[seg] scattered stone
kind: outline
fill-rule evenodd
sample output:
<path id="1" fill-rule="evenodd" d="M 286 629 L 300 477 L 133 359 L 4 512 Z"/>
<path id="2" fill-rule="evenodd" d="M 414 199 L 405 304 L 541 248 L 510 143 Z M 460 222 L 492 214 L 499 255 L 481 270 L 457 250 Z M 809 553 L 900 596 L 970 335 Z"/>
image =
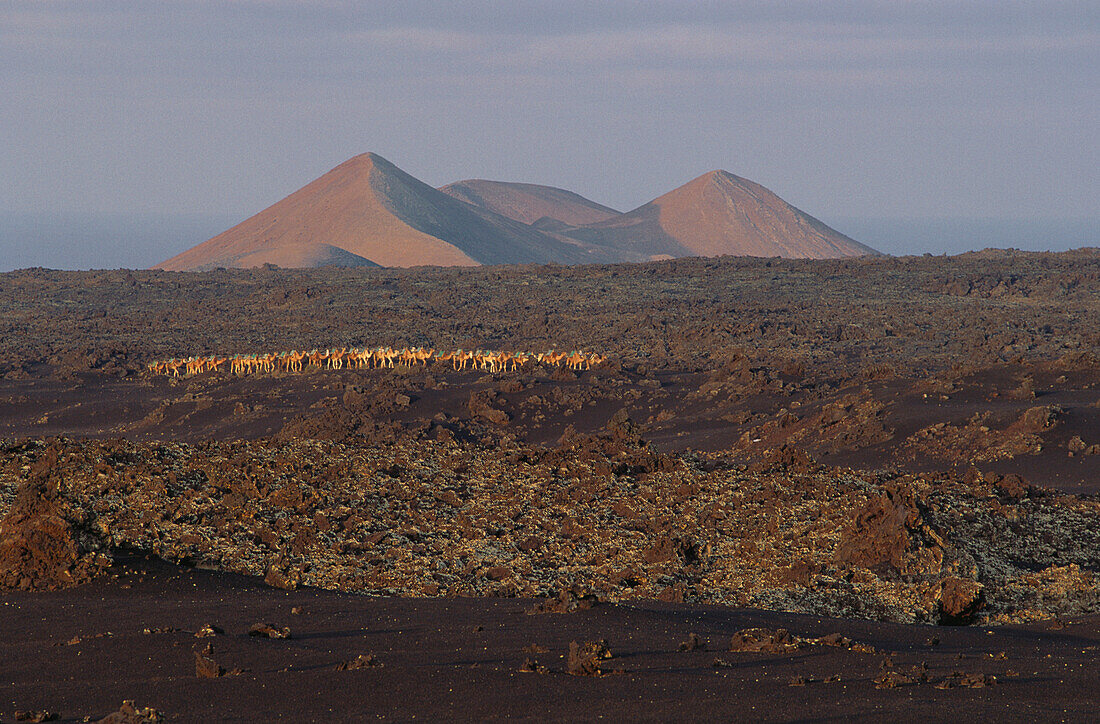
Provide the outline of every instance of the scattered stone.
<path id="1" fill-rule="evenodd" d="M 873 680 L 878 689 L 894 688 L 904 685 L 912 685 L 926 682 L 929 680 L 927 664 L 923 662 L 910 668 L 907 672 L 898 671 L 893 668 L 893 661 L 887 657 L 883 662 L 881 674 Z"/>
<path id="2" fill-rule="evenodd" d="M 380 667 L 384 664 L 373 654 L 360 654 L 357 658 L 347 661 L 341 663 L 336 666 L 336 671 L 345 671 Z"/>
<path id="3" fill-rule="evenodd" d="M 711 664 L 713 668 L 730 668 L 734 665 L 723 659 L 715 657 Z"/>
<path id="4" fill-rule="evenodd" d="M 79 645 L 85 641 L 90 640 L 114 636 L 111 632 L 103 632 L 101 633 L 86 635 L 77 635 L 64 643 L 68 646 Z"/>
<path id="5" fill-rule="evenodd" d="M 983 688 L 992 686 L 996 684 L 996 676 L 978 673 L 967 673 L 956 671 L 944 679 L 936 683 L 934 688 L 941 689 L 968 688 Z"/>
<path id="6" fill-rule="evenodd" d="M 33 711 L 23 710 L 19 710 L 14 713 L 15 720 L 22 722 L 36 722 L 34 723 L 53 721 L 59 719 L 59 714 L 45 710 Z"/>
<path id="7" fill-rule="evenodd" d="M 270 624 L 261 622 L 252 625 L 249 629 L 248 635 L 255 637 L 265 637 L 271 639 L 287 639 L 291 638 L 291 631 L 289 627 L 278 628 Z"/>
<path id="8" fill-rule="evenodd" d="M 601 662 L 612 657 L 605 640 L 587 641 L 580 643 L 572 641 L 569 645 L 566 673 L 576 676 L 602 676 Z"/>
<path id="9" fill-rule="evenodd" d="M 706 645 L 697 634 L 689 632 L 688 639 L 680 644 L 678 648 L 679 652 L 701 651 L 706 649 Z"/>
<path id="10" fill-rule="evenodd" d="M 212 645 L 208 644 L 200 649 L 194 650 L 196 676 L 199 678 L 217 678 L 225 675 L 225 669 L 216 663 L 213 657 L 214 650 Z"/>
<path id="11" fill-rule="evenodd" d="M 811 680 L 806 677 L 801 675 L 792 677 L 788 682 L 788 685 L 794 687 L 799 687 L 804 686 Z"/>
<path id="12" fill-rule="evenodd" d="M 531 673 L 544 674 L 548 673 L 548 668 L 540 664 L 537 660 L 532 657 L 526 657 L 518 671 L 525 673 Z"/>
<path id="13" fill-rule="evenodd" d="M 224 635 L 224 630 L 214 625 L 207 623 L 202 626 L 195 634 L 195 638 L 204 638 Z"/>
<path id="14" fill-rule="evenodd" d="M 114 712 L 99 720 L 99 724 L 159 724 L 165 720 L 164 716 L 154 708 L 150 707 L 137 708 L 133 700 L 125 700 L 118 711 Z"/>
<path id="15" fill-rule="evenodd" d="M 734 652 L 769 653 L 784 653 L 796 650 L 803 644 L 784 629 L 746 628 L 734 633 L 731 638 L 729 651 Z"/>

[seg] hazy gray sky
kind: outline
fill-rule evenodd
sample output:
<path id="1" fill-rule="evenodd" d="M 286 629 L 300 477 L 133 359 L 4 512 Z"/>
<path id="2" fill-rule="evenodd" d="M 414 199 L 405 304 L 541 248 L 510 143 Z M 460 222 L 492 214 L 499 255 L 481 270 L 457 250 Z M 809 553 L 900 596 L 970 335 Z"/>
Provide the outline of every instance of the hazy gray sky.
<path id="1" fill-rule="evenodd" d="M 0 3 L 0 213 L 141 213 L 251 215 L 356 153 L 373 150 L 432 185 L 473 177 L 553 184 L 626 211 L 714 167 L 756 180 L 812 215 L 830 217 L 1100 218 L 1100 2 L 1084 2 L 685 2 L 362 2 L 267 0 L 50 1 Z"/>

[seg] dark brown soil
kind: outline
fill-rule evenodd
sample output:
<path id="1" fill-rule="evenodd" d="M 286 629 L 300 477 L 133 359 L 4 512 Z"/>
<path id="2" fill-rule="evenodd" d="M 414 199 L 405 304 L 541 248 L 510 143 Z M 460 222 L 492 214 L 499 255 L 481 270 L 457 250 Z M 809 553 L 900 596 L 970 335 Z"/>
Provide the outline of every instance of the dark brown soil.
<path id="1" fill-rule="evenodd" d="M 893 719 L 991 718 L 1007 721 L 1086 720 L 1100 707 L 1095 666 L 1100 620 L 1094 617 L 990 628 L 908 626 L 719 607 L 652 602 L 604 605 L 570 614 L 527 615 L 531 601 L 520 599 L 421 599 L 360 597 L 310 589 L 287 592 L 267 587 L 255 579 L 128 558 L 105 577 L 79 588 L 49 593 L 10 593 L 0 597 L 5 625 L 4 676 L 0 683 L 0 721 L 13 721 L 15 710 L 56 712 L 65 721 L 101 718 L 131 699 L 137 709 L 153 708 L 169 721 L 228 720 L 482 719 L 496 717 L 536 720 L 797 720 L 827 716 Z M 570 644 L 604 640 L 613 657 L 598 659 L 601 676 L 572 676 L 566 673 Z M 731 636 L 746 629 L 785 630 L 795 646 L 779 651 L 728 650 Z M 209 679 L 196 675 L 194 648 L 212 641 L 217 665 L 230 673 Z M 288 621 L 294 636 L 275 640 L 247 635 L 256 620 Z M 196 639 L 195 634 L 206 621 L 223 627 L 223 637 Z M 691 631 L 706 648 L 678 650 Z M 362 658 L 374 663 L 345 666 Z"/>

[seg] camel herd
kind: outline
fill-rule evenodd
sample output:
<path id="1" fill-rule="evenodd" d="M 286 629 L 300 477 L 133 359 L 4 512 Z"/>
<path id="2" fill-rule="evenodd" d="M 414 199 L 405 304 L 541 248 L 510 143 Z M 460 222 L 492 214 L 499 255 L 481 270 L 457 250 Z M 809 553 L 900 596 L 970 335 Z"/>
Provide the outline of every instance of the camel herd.
<path id="1" fill-rule="evenodd" d="M 417 347 L 395 349 L 388 347 L 371 349 L 348 348 L 246 355 L 195 357 L 157 361 L 147 364 L 149 373 L 178 377 L 226 370 L 232 374 L 242 375 L 277 371 L 301 372 L 306 365 L 326 369 L 363 368 L 392 368 L 399 364 L 404 366 L 427 365 L 434 362 L 451 363 L 454 370 L 472 369 L 494 373 L 520 370 L 536 364 L 561 367 L 579 371 L 602 365 L 607 361 L 607 356 L 574 351 L 569 353 L 556 351 L 537 353 L 476 350 L 444 352 Z"/>

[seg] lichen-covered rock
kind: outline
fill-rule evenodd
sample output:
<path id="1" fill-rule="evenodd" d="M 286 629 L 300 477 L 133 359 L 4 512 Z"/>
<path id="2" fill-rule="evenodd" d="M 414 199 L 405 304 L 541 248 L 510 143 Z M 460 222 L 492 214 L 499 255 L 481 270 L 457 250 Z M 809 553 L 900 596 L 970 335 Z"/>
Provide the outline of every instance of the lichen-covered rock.
<path id="1" fill-rule="evenodd" d="M 307 586 L 385 595 L 557 597 L 540 610 L 573 610 L 597 601 L 648 599 L 713 603 L 834 616 L 928 623 L 1003 622 L 1100 611 L 1100 502 L 1087 498 L 1052 494 L 994 475 L 858 474 L 781 451 L 748 467 L 691 455 L 655 454 L 622 418 L 597 436 L 572 436 L 562 448 L 542 448 L 502 438 L 492 445 L 476 440 L 408 438 L 388 443 L 305 440 L 186 444 L 54 440 L 43 446 L 11 446 L 0 461 L 0 513 L 3 517 L 7 585 L 63 585 L 88 578 L 104 560 L 95 546 L 121 546 L 175 561 L 261 577 L 277 587 Z"/>
<path id="2" fill-rule="evenodd" d="M 85 512 L 70 505 L 56 485 L 43 476 L 39 475 L 22 483 L 17 490 L 13 504 L 0 520 L 0 589 L 45 590 L 68 587 L 88 581 L 110 564 L 110 557 L 101 551 L 99 541 L 87 530 Z"/>

